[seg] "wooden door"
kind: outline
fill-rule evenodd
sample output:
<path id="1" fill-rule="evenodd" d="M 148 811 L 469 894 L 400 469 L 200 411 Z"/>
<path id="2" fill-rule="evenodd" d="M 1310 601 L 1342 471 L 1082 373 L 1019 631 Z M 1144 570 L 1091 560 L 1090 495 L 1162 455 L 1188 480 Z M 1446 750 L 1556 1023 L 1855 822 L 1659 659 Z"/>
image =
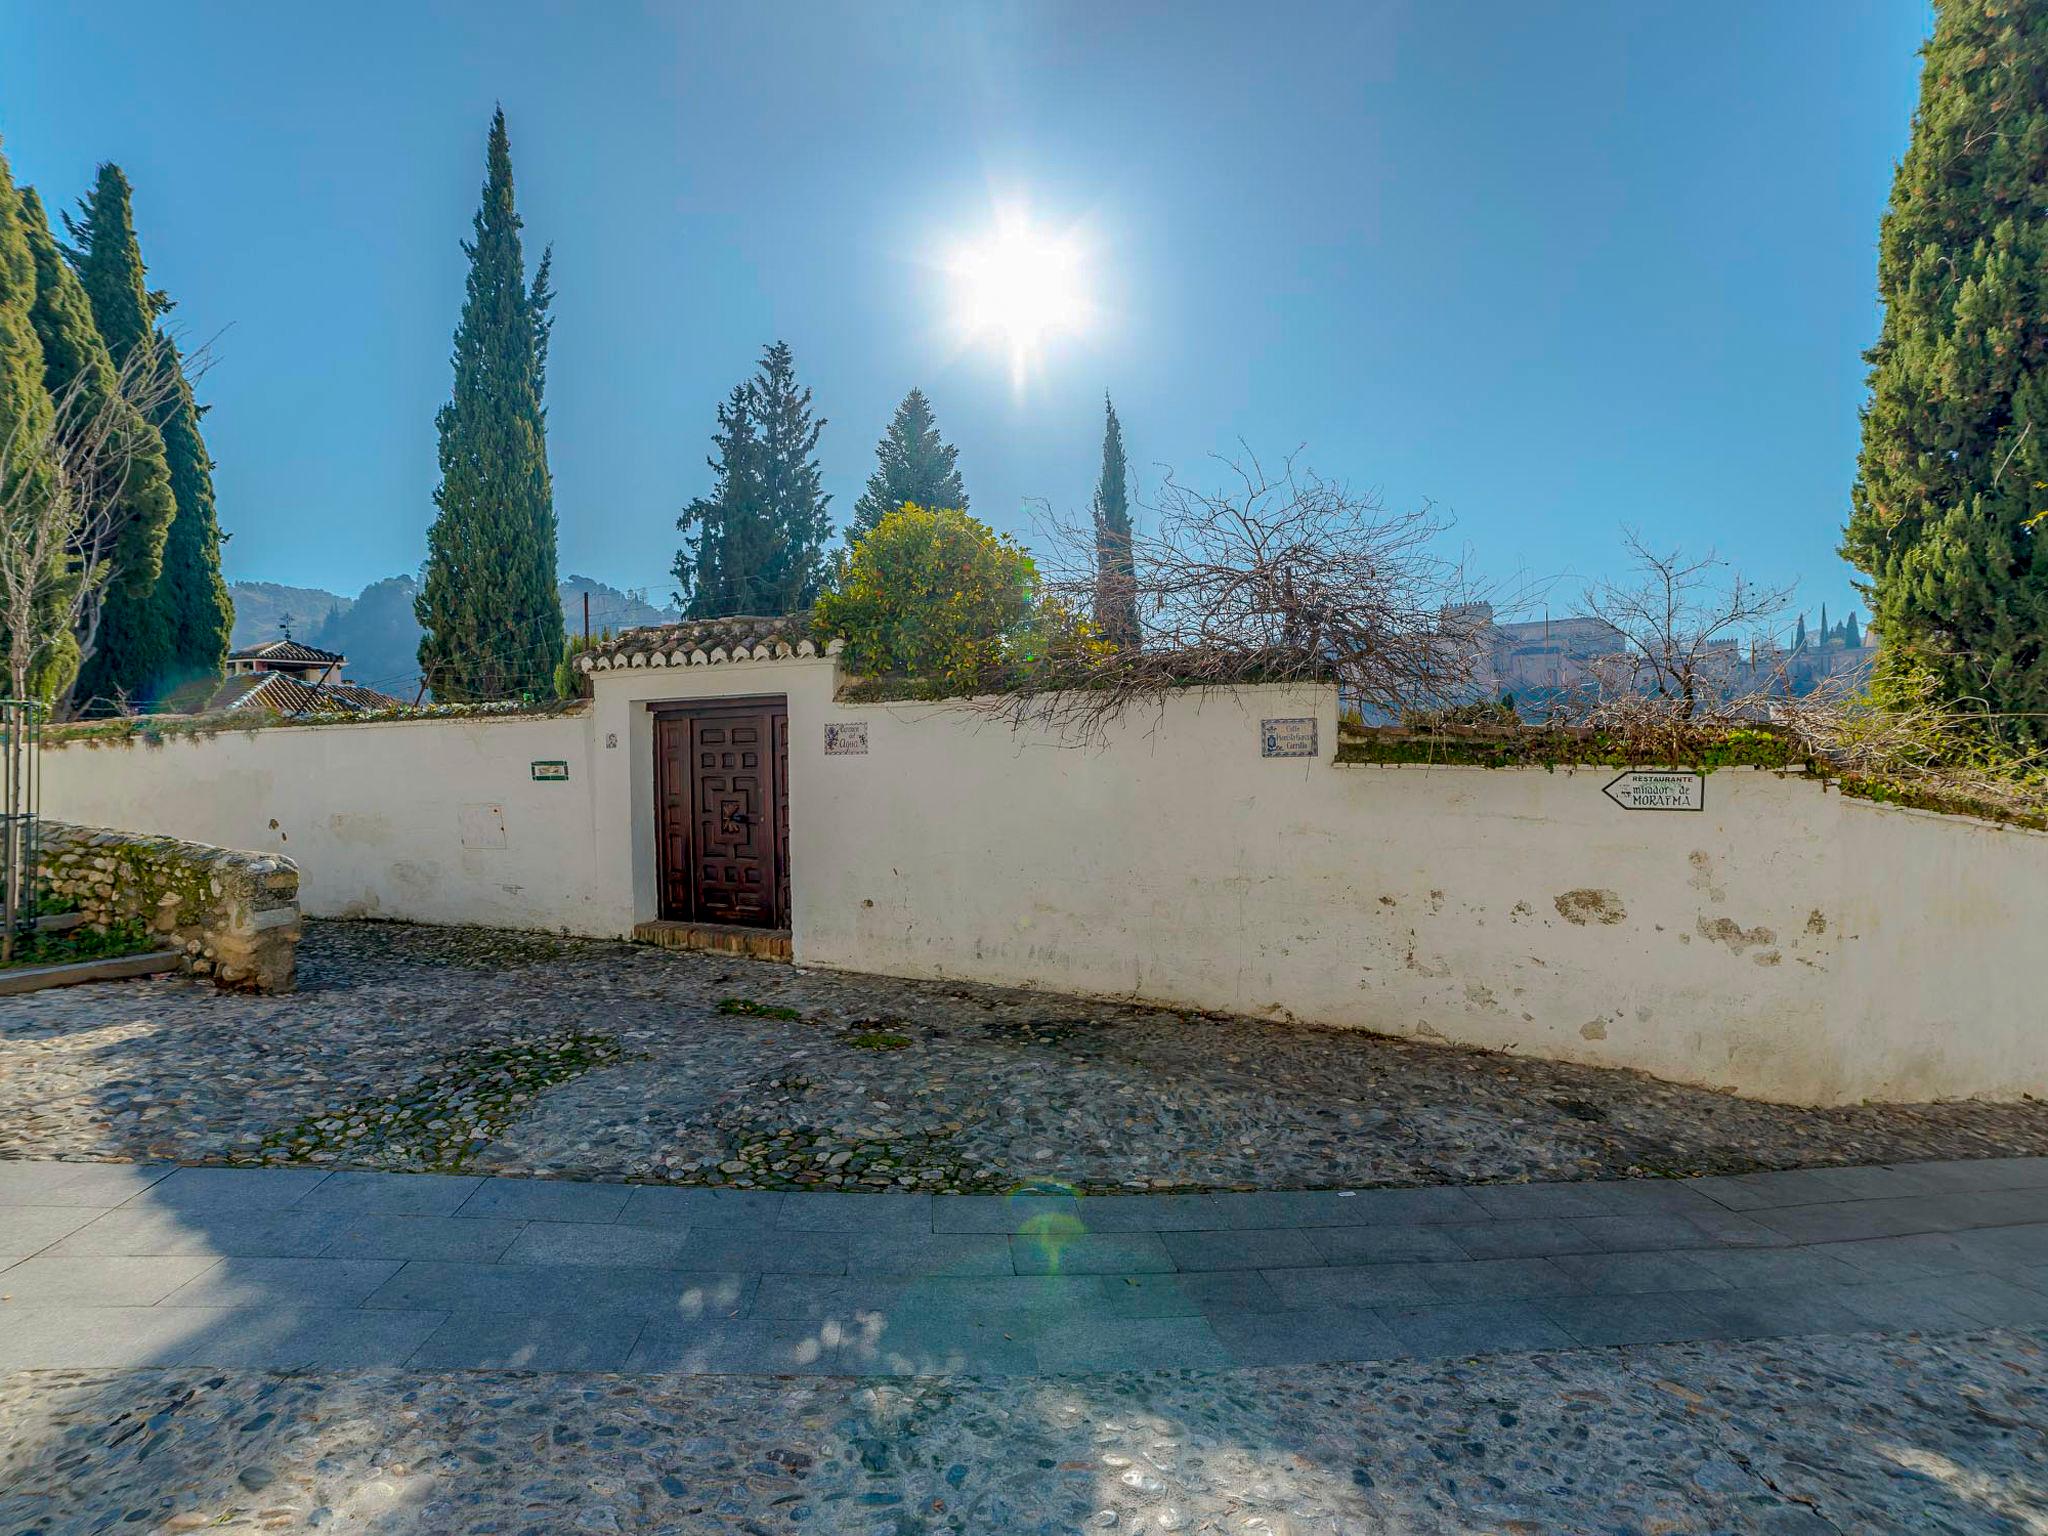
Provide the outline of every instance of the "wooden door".
<path id="1" fill-rule="evenodd" d="M 656 720 L 656 784 L 662 915 L 667 918 L 774 928 L 786 926 L 788 878 L 786 796 L 787 703 L 777 700 L 736 702 L 663 713 Z"/>

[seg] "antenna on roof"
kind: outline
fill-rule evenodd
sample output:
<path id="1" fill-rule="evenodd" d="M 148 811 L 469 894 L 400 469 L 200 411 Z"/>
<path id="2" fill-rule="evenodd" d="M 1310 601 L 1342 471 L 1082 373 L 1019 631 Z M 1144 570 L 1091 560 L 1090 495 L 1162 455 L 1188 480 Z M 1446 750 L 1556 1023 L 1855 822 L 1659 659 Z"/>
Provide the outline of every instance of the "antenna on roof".
<path id="1" fill-rule="evenodd" d="M 291 627 L 294 621 L 292 616 L 288 611 L 280 615 L 279 624 L 284 640 L 288 642 L 292 640 Z"/>

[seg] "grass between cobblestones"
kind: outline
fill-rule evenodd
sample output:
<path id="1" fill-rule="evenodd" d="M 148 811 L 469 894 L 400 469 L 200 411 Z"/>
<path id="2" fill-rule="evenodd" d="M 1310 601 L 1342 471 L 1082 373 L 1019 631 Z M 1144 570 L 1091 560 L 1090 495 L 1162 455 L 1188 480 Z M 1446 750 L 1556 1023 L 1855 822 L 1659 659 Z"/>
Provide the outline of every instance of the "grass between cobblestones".
<path id="1" fill-rule="evenodd" d="M 457 1172 L 542 1092 L 619 1058 L 620 1042 L 606 1034 L 576 1033 L 508 1044 L 465 1054 L 396 1096 L 360 1100 L 345 1110 L 311 1116 L 265 1138 L 260 1151 L 246 1160 L 268 1163 L 347 1161 Z"/>

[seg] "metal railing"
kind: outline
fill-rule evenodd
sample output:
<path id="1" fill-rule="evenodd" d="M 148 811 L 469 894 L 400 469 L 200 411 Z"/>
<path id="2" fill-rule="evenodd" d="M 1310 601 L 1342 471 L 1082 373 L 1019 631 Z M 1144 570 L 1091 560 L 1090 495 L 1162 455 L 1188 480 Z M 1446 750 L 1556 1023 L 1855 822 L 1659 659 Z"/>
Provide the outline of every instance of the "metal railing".
<path id="1" fill-rule="evenodd" d="M 38 818 L 44 705 L 34 700 L 0 697 L 0 963 L 12 959 L 18 944 L 34 931 L 37 912 Z"/>

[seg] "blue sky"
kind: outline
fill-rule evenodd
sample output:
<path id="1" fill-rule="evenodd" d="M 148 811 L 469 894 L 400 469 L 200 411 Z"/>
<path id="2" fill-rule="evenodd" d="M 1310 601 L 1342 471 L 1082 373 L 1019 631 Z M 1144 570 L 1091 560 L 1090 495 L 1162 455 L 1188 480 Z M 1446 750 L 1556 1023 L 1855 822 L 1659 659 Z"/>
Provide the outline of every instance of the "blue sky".
<path id="1" fill-rule="evenodd" d="M 1876 334 L 1875 231 L 1915 98 L 1924 1 L 1350 0 L 1328 5 L 1159 4 L 367 5 L 28 6 L 0 6 L 0 134 L 18 177 L 67 206 L 108 158 L 130 174 L 145 255 L 191 334 L 224 333 L 205 391 L 230 576 L 353 590 L 422 559 L 450 346 L 491 104 L 506 106 L 530 254 L 552 241 L 559 298 L 549 397 L 562 569 L 666 593 L 677 509 L 701 489 L 714 405 L 771 338 L 787 338 L 826 418 L 822 460 L 843 521 L 895 402 L 914 383 L 931 395 L 979 515 L 1022 534 L 1028 497 L 1083 508 L 1098 463 L 1101 391 L 1115 394 L 1144 498 L 1167 463 L 1203 479 L 1205 456 L 1243 441 L 1410 504 L 1427 497 L 1451 512 L 1482 570 L 1556 575 L 1555 607 L 1615 561 L 1619 525 L 1735 556 L 1750 575 L 1799 579 L 1804 606 L 1848 607 L 1850 573 L 1834 553 L 1853 475 L 1865 348 Z M 958 345 L 937 260 L 1018 195 L 1046 222 L 1084 230 L 1100 323 L 1051 349 L 1021 391 L 997 347 Z"/>

